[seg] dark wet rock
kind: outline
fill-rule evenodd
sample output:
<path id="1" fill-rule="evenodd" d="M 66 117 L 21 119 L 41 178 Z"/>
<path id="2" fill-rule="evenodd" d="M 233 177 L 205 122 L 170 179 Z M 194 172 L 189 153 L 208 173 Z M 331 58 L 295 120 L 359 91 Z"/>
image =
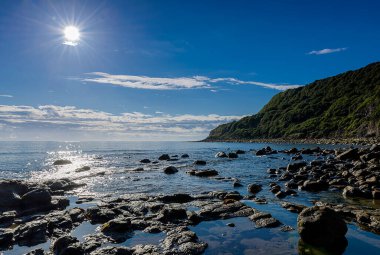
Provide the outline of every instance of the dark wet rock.
<path id="1" fill-rule="evenodd" d="M 31 251 L 25 254 L 26 255 L 44 255 L 46 254 L 43 249 L 37 249 L 32 251 Z"/>
<path id="2" fill-rule="evenodd" d="M 235 224 L 233 223 L 227 223 L 226 225 L 229 227 L 235 227 Z"/>
<path id="3" fill-rule="evenodd" d="M 295 154 L 299 152 L 300 151 L 296 148 L 292 148 L 290 149 L 285 151 L 285 153 L 291 154 Z"/>
<path id="4" fill-rule="evenodd" d="M 152 162 L 148 159 L 144 159 L 140 160 L 140 163 L 144 163 L 145 164 L 150 163 Z"/>
<path id="5" fill-rule="evenodd" d="M 186 219 L 188 218 L 186 210 L 182 208 L 164 208 L 160 213 L 157 218 L 158 221 L 163 222 L 177 222 L 180 220 Z"/>
<path id="6" fill-rule="evenodd" d="M 164 249 L 164 254 L 203 254 L 203 253 L 207 247 L 206 243 L 199 241 L 197 235 L 193 232 L 189 230 L 185 227 L 179 227 L 172 230 L 167 233 L 167 237 L 163 240 L 162 245 L 163 251 Z"/>
<path id="7" fill-rule="evenodd" d="M 224 152 L 218 152 L 215 156 L 215 157 L 222 158 L 226 158 L 229 156 Z"/>
<path id="8" fill-rule="evenodd" d="M 327 190 L 329 186 L 327 182 L 323 181 L 319 181 L 307 180 L 303 183 L 302 189 L 307 191 L 318 192 L 323 190 Z"/>
<path id="9" fill-rule="evenodd" d="M 282 207 L 291 212 L 296 213 L 300 213 L 303 209 L 307 208 L 306 206 L 292 203 L 288 202 L 282 202 L 281 205 Z"/>
<path id="10" fill-rule="evenodd" d="M 274 185 L 273 187 L 272 185 L 270 191 L 275 194 L 279 192 L 280 190 L 281 192 L 281 186 L 277 185 Z"/>
<path id="11" fill-rule="evenodd" d="M 326 207 L 322 207 L 315 206 L 305 209 L 300 213 L 298 217 L 297 222 L 298 231 L 302 240 L 307 243 L 310 244 L 323 247 L 331 251 L 339 251 L 343 249 L 347 246 L 347 241 L 345 237 L 347 230 L 346 224 L 342 218 L 333 210 Z"/>
<path id="12" fill-rule="evenodd" d="M 284 192 L 285 192 L 286 195 L 290 195 L 293 196 L 297 195 L 297 192 L 294 190 L 287 188 L 286 188 Z"/>
<path id="13" fill-rule="evenodd" d="M 228 158 L 233 159 L 234 159 L 238 158 L 238 154 L 233 152 L 229 152 L 231 153 L 228 153 Z"/>
<path id="14" fill-rule="evenodd" d="M 83 167 L 76 169 L 75 172 L 82 172 L 89 171 L 91 168 L 88 166 L 83 166 Z"/>
<path id="15" fill-rule="evenodd" d="M 163 154 L 157 159 L 160 160 L 170 160 L 170 156 L 167 154 Z"/>
<path id="16" fill-rule="evenodd" d="M 336 158 L 340 160 L 354 160 L 359 159 L 359 155 L 358 150 L 357 148 L 353 149 L 349 149 L 345 151 L 344 152 L 337 155 Z"/>
<path id="17" fill-rule="evenodd" d="M 121 233 L 123 232 L 127 232 L 132 230 L 131 223 L 132 222 L 128 219 L 114 219 L 104 223 L 101 227 L 101 231 L 104 233 L 117 232 Z"/>
<path id="18" fill-rule="evenodd" d="M 158 198 L 158 200 L 159 200 L 165 203 L 187 203 L 193 201 L 194 199 L 193 197 L 187 194 L 183 194 L 179 193 L 179 194 L 170 195 L 166 195 Z"/>
<path id="19" fill-rule="evenodd" d="M 52 198 L 51 194 L 50 193 L 47 189 L 34 189 L 24 194 L 21 198 L 21 202 L 22 206 L 26 208 L 35 207 L 40 207 L 48 205 L 50 205 Z"/>
<path id="20" fill-rule="evenodd" d="M 115 218 L 116 215 L 114 211 L 110 209 L 107 208 L 91 207 L 86 210 L 86 217 L 90 220 L 92 224 L 100 223 L 104 223 Z"/>
<path id="21" fill-rule="evenodd" d="M 200 217 L 197 213 L 193 212 L 187 212 L 188 218 L 188 219 L 192 225 L 196 225 L 202 221 L 202 217 Z"/>
<path id="22" fill-rule="evenodd" d="M 70 236 L 62 236 L 55 241 L 52 247 L 52 252 L 53 250 L 54 255 L 83 255 L 84 251 L 77 238 Z"/>
<path id="23" fill-rule="evenodd" d="M 174 174 L 178 172 L 178 169 L 176 167 L 172 166 L 169 166 L 165 168 L 164 171 L 165 174 Z"/>
<path id="24" fill-rule="evenodd" d="M 130 248 L 124 247 L 114 247 L 108 246 L 110 247 L 105 247 L 97 250 L 91 253 L 91 255 L 132 255 L 133 253 L 133 252 Z"/>
<path id="25" fill-rule="evenodd" d="M 301 155 L 296 155 L 292 157 L 291 160 L 297 161 L 298 160 L 302 160 L 303 158 L 303 156 Z"/>
<path id="26" fill-rule="evenodd" d="M 245 152 L 246 151 L 242 150 L 239 149 L 234 152 L 237 154 L 245 154 Z"/>
<path id="27" fill-rule="evenodd" d="M 252 199 L 252 201 L 258 204 L 267 204 L 268 203 L 266 199 L 264 198 L 258 198 L 256 197 Z"/>
<path id="28" fill-rule="evenodd" d="M 76 207 L 67 211 L 67 213 L 73 222 L 75 222 L 80 223 L 84 221 L 85 217 L 85 210 L 81 208 Z"/>
<path id="29" fill-rule="evenodd" d="M 30 246 L 46 242 L 47 238 L 47 229 L 48 225 L 47 221 L 43 220 L 37 220 L 29 222 L 19 226 L 15 229 L 14 235 L 15 241 L 22 245 L 25 245 Z"/>
<path id="30" fill-rule="evenodd" d="M 144 168 L 140 167 L 134 169 L 131 171 L 136 172 L 143 172 L 144 170 Z"/>
<path id="31" fill-rule="evenodd" d="M 215 170 L 211 169 L 207 169 L 205 170 L 192 170 L 185 172 L 188 173 L 190 175 L 201 177 L 209 177 L 218 175 L 218 172 Z"/>
<path id="32" fill-rule="evenodd" d="M 244 197 L 242 196 L 237 192 L 230 192 L 226 194 L 223 198 L 223 200 L 235 200 L 237 201 L 242 199 Z"/>
<path id="33" fill-rule="evenodd" d="M 189 155 L 188 154 L 185 154 L 181 155 L 181 158 L 189 158 Z"/>
<path id="34" fill-rule="evenodd" d="M 294 180 L 293 179 L 285 183 L 285 187 L 292 189 L 297 189 L 298 187 L 298 183 Z"/>
<path id="35" fill-rule="evenodd" d="M 194 163 L 194 165 L 206 165 L 206 161 L 202 160 L 196 160 Z"/>
<path id="36" fill-rule="evenodd" d="M 273 154 L 277 154 L 278 152 L 276 150 L 272 150 L 272 148 L 268 146 L 265 148 L 263 148 L 259 150 L 256 152 L 256 156 L 260 156 Z"/>
<path id="37" fill-rule="evenodd" d="M 254 194 L 255 194 L 261 191 L 262 189 L 262 185 L 258 184 L 250 184 L 247 189 L 248 189 L 248 192 L 250 192 Z"/>
<path id="38" fill-rule="evenodd" d="M 281 191 L 279 191 L 276 193 L 275 194 L 276 197 L 281 199 L 286 197 L 287 195 L 287 193 L 283 191 L 279 190 Z"/>
<path id="39" fill-rule="evenodd" d="M 30 190 L 30 186 L 26 182 L 14 180 L 0 180 L 0 211 L 2 207 L 3 208 L 16 208 L 20 206 L 21 204 L 21 196 L 26 193 Z"/>
<path id="40" fill-rule="evenodd" d="M 65 159 L 61 159 L 54 161 L 53 165 L 64 165 L 71 164 L 73 163 L 69 160 Z"/>
<path id="41" fill-rule="evenodd" d="M 289 164 L 288 163 L 287 170 L 287 171 L 291 171 L 290 172 L 298 170 L 303 167 L 307 166 L 307 163 L 304 161 L 295 161 L 297 162 L 293 162 Z"/>
<path id="42" fill-rule="evenodd" d="M 12 244 L 13 236 L 13 232 L 11 231 L 0 229 L 0 248 L 7 248 L 11 246 Z"/>
<path id="43" fill-rule="evenodd" d="M 16 211 L 6 211 L 8 212 L 3 212 L 0 216 L 0 228 L 3 227 L 7 227 L 13 224 L 14 221 L 16 217 Z"/>
<path id="44" fill-rule="evenodd" d="M 362 191 L 359 188 L 351 186 L 348 186 L 344 188 L 342 194 L 345 197 L 362 197 L 364 196 Z"/>

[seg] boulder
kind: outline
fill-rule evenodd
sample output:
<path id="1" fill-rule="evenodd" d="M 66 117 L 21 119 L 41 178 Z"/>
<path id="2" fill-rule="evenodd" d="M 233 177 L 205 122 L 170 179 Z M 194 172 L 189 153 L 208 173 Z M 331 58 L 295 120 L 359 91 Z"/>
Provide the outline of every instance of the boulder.
<path id="1" fill-rule="evenodd" d="M 83 166 L 83 167 L 76 169 L 75 172 L 82 172 L 89 171 L 91 168 L 88 166 Z"/>
<path id="2" fill-rule="evenodd" d="M 297 221 L 297 225 L 299 234 L 302 240 L 307 243 L 313 245 L 323 247 L 330 251 L 339 251 L 344 250 L 348 243 L 345 235 L 347 231 L 347 227 L 345 222 L 340 216 L 340 215 L 330 208 L 314 206 L 309 208 L 304 209 L 299 215 Z"/>
<path id="3" fill-rule="evenodd" d="M 142 159 L 141 161 L 140 159 L 140 163 L 144 163 L 144 164 L 152 162 L 148 159 Z"/>
<path id="4" fill-rule="evenodd" d="M 229 152 L 231 153 L 228 153 L 228 158 L 229 158 L 233 159 L 238 158 L 238 154 L 233 152 Z"/>
<path id="5" fill-rule="evenodd" d="M 21 181 L 11 180 L 1 180 L 0 183 L 0 210 L 1 212 L 1 208 L 10 208 L 15 209 L 21 205 L 21 196 L 29 191 L 32 188 L 26 183 Z"/>
<path id="6" fill-rule="evenodd" d="M 363 195 L 362 191 L 359 188 L 351 186 L 346 186 L 343 190 L 342 195 L 345 197 L 362 197 Z"/>
<path id="7" fill-rule="evenodd" d="M 25 208 L 34 208 L 46 206 L 51 204 L 52 198 L 51 194 L 50 193 L 47 189 L 34 189 L 27 193 L 22 196 L 21 199 L 22 206 Z"/>
<path id="8" fill-rule="evenodd" d="M 62 236 L 55 241 L 52 247 L 52 249 L 54 253 L 54 255 L 80 255 L 84 254 L 84 251 L 80 244 L 80 243 L 77 239 L 77 238 L 70 236 Z"/>
<path id="9" fill-rule="evenodd" d="M 163 154 L 157 159 L 160 160 L 170 160 L 170 156 L 167 154 Z"/>
<path id="10" fill-rule="evenodd" d="M 181 158 L 189 158 L 189 155 L 188 154 L 185 154 L 181 155 Z"/>
<path id="11" fill-rule="evenodd" d="M 132 230 L 131 223 L 131 221 L 127 219 L 114 219 L 112 220 L 111 220 L 101 226 L 101 230 L 103 233 L 110 232 L 115 232 L 122 233 L 127 232 Z"/>
<path id="12" fill-rule="evenodd" d="M 355 160 L 359 159 L 359 155 L 358 150 L 357 148 L 353 149 L 349 149 L 345 151 L 344 152 L 337 155 L 336 158 L 340 160 Z"/>
<path id="13" fill-rule="evenodd" d="M 187 194 L 183 194 L 179 193 L 180 194 L 167 195 L 160 197 L 157 199 L 165 203 L 185 203 L 193 201 L 194 199 L 193 197 Z"/>
<path id="14" fill-rule="evenodd" d="M 22 245 L 32 246 L 38 244 L 46 242 L 47 238 L 47 230 L 48 224 L 46 220 L 35 220 L 19 226 L 15 229 L 14 235 L 15 241 Z"/>
<path id="15" fill-rule="evenodd" d="M 291 171 L 290 172 L 298 170 L 303 167 L 307 166 L 307 163 L 304 161 L 296 161 L 294 162 L 293 162 L 289 164 L 288 163 L 287 170 L 287 171 Z"/>
<path id="16" fill-rule="evenodd" d="M 323 181 L 319 181 L 307 180 L 303 183 L 302 189 L 308 191 L 314 192 L 318 192 L 323 190 L 327 190 L 329 186 L 327 182 Z"/>
<path id="17" fill-rule="evenodd" d="M 71 164 L 73 163 L 69 160 L 65 159 L 61 159 L 54 161 L 53 165 L 64 165 Z"/>
<path id="18" fill-rule="evenodd" d="M 245 154 L 245 152 L 246 151 L 242 150 L 239 149 L 234 152 L 237 154 Z"/>
<path id="19" fill-rule="evenodd" d="M 218 175 L 218 171 L 211 169 L 208 169 L 204 170 L 191 170 L 186 172 L 190 175 L 191 175 L 199 177 L 209 177 Z"/>
<path id="20" fill-rule="evenodd" d="M 262 185 L 258 184 L 250 184 L 248 187 L 248 192 L 250 192 L 254 194 L 255 194 L 261 191 L 262 189 Z"/>
<path id="21" fill-rule="evenodd" d="M 202 160 L 196 160 L 194 163 L 194 165 L 206 165 L 206 161 Z"/>
<path id="22" fill-rule="evenodd" d="M 172 166 L 169 166 L 165 168 L 164 171 L 165 174 L 174 174 L 178 172 L 178 169 L 176 167 Z"/>

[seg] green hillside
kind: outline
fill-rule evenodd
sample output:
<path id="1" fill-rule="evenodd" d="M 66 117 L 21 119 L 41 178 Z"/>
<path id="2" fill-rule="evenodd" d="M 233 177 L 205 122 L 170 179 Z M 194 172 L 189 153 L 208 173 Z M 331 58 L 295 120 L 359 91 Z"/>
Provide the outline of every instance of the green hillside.
<path id="1" fill-rule="evenodd" d="M 281 92 L 273 97 L 257 114 L 242 118 L 241 120 L 221 125 L 211 131 L 206 140 L 211 141 L 215 140 L 274 139 L 336 138 L 378 137 L 380 125 L 380 62 L 376 62 L 358 70 L 345 72 L 336 76 L 316 81 L 306 86 Z"/>

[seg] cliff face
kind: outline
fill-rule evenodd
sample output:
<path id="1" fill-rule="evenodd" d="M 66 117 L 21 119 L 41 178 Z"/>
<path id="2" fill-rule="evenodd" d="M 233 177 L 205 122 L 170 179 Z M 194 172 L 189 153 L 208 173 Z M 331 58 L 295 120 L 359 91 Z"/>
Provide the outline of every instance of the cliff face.
<path id="1" fill-rule="evenodd" d="M 261 111 L 254 115 L 242 118 L 241 120 L 221 125 L 211 131 L 206 140 L 211 141 L 216 140 L 273 139 L 277 138 L 290 139 L 317 138 L 343 138 L 380 137 L 380 62 L 376 62 L 358 70 L 345 72 L 336 76 L 316 81 L 303 87 L 282 92 L 276 95 L 265 105 Z"/>

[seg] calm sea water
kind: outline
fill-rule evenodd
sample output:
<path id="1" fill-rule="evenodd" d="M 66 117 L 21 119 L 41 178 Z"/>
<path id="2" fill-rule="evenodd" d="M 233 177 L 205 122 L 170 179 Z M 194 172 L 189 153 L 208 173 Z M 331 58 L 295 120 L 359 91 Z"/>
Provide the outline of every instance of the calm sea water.
<path id="1" fill-rule="evenodd" d="M 317 145 L 239 143 L 160 142 L 0 142 L 0 178 L 11 178 L 37 180 L 42 180 L 54 178 L 69 178 L 88 184 L 79 193 L 88 194 L 101 197 L 110 194 L 115 196 L 128 193 L 198 193 L 216 190 L 239 191 L 242 195 L 247 194 L 246 188 L 248 184 L 255 182 L 263 184 L 264 190 L 257 195 L 268 199 L 268 205 L 259 205 L 251 201 L 244 201 L 248 205 L 263 211 L 270 212 L 282 222 L 295 228 L 297 215 L 289 212 L 279 206 L 280 200 L 275 198 L 269 190 L 268 184 L 272 181 L 267 176 L 266 169 L 286 166 L 290 161 L 291 156 L 284 154 L 278 154 L 261 157 L 256 157 L 250 150 L 260 149 L 269 145 L 274 149 L 311 148 Z M 210 245 L 205 254 L 298 254 L 298 231 L 282 232 L 278 229 L 255 229 L 254 224 L 245 218 L 237 218 L 232 220 L 222 221 L 204 222 L 193 228 L 199 237 Z M 377 254 L 380 249 L 380 236 L 363 231 L 350 224 L 347 236 L 349 244 L 344 254 Z M 207 165 L 198 169 L 209 168 L 216 169 L 221 177 L 231 177 L 240 179 L 244 187 L 234 189 L 231 181 L 226 181 L 189 176 L 184 172 L 194 168 L 193 163 L 197 159 L 207 160 Z M 343 202 L 356 204 L 358 201 L 345 201 L 338 192 L 323 192 L 316 194 L 299 191 L 298 197 L 288 197 L 283 200 L 299 203 L 310 206 L 312 200 L 319 200 L 337 203 Z M 248 152 L 233 160 L 216 158 L 213 156 L 219 151 L 230 152 L 239 149 Z M 163 152 L 173 156 L 178 155 L 178 161 L 161 161 L 157 164 L 141 164 L 139 160 L 147 158 L 154 162 Z M 129 245 L 146 240 L 155 240 L 160 238 L 139 233 L 125 245 Z M 176 175 L 165 175 L 162 170 L 167 165 L 174 165 L 180 170 Z M 62 166 L 53 166 L 53 162 L 58 159 L 70 159 L 73 164 Z M 379 204 L 371 200 L 359 202 L 367 206 L 379 208 Z M 4 254 L 21 254 L 31 248 L 16 249 Z M 79 173 L 75 170 L 83 166 L 89 166 L 91 170 Z M 231 228 L 225 225 L 229 222 L 234 222 L 237 227 Z M 130 171 L 139 167 L 143 167 L 145 171 L 139 172 Z M 306 156 L 306 161 L 318 158 L 317 156 Z M 181 154 L 189 154 L 189 159 L 181 159 Z M 325 145 L 322 148 L 334 148 L 337 146 Z M 89 227 L 88 224 L 83 227 L 84 234 Z M 76 233 L 80 233 L 82 229 L 77 229 Z"/>

